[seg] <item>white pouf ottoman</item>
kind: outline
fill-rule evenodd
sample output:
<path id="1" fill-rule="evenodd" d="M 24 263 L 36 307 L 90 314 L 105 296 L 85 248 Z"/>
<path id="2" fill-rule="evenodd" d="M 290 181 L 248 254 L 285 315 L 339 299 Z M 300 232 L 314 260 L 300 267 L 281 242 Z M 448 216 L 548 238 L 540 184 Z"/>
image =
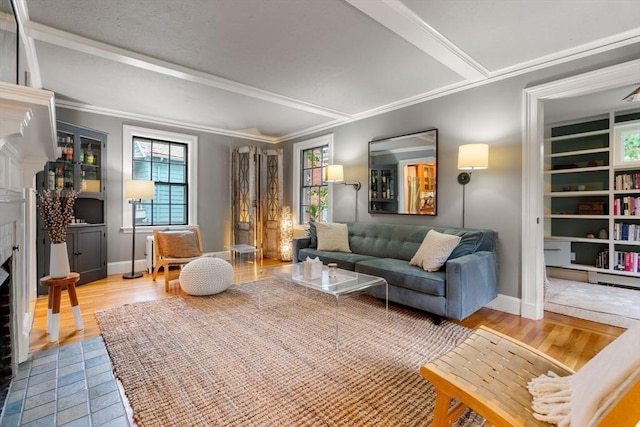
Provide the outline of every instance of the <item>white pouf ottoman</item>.
<path id="1" fill-rule="evenodd" d="M 225 290 L 231 285 L 233 276 L 233 269 L 230 263 L 222 259 L 209 257 L 203 257 L 192 261 L 185 265 L 180 272 L 179 281 L 181 287 L 184 292 L 188 294 L 197 296 L 217 294 Z"/>

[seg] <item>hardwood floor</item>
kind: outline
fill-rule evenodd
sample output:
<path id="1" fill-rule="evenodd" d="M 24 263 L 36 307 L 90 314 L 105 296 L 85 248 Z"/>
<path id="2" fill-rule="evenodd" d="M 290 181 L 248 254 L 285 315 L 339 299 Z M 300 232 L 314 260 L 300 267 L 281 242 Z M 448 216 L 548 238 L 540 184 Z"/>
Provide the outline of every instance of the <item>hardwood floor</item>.
<path id="1" fill-rule="evenodd" d="M 457 323 L 470 328 L 485 325 L 524 342 L 552 356 L 574 369 L 578 369 L 610 342 L 622 333 L 624 329 L 548 312 L 543 320 L 536 321 L 494 310 L 483 308 L 465 320 Z M 182 294 L 177 281 L 172 281 L 170 292 L 165 292 L 162 277 L 153 282 L 150 274 L 146 274 L 140 279 L 124 280 L 121 275 L 113 275 L 101 280 L 77 287 L 78 297 L 84 323 L 84 331 L 76 331 L 67 293 L 63 291 L 61 306 L 59 342 L 49 343 L 46 328 L 47 297 L 40 297 L 37 302 L 33 327 L 30 338 L 30 350 L 33 352 L 101 335 L 94 313 L 112 307 L 144 301 L 155 300 Z M 261 266 L 245 263 L 235 268 L 234 283 L 240 283 L 267 276 L 260 269 L 280 265 L 279 261 L 265 259 Z"/>

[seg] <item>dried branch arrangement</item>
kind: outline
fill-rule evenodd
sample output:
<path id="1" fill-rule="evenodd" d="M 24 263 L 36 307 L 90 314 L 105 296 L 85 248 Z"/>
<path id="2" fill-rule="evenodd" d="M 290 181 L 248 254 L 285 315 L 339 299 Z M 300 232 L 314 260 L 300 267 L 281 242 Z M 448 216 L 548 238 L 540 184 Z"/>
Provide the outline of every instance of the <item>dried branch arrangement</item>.
<path id="1" fill-rule="evenodd" d="M 66 241 L 66 233 L 68 225 L 73 214 L 73 210 L 78 194 L 75 190 L 71 190 L 63 191 L 59 189 L 57 190 L 43 190 L 36 192 L 39 204 L 41 216 L 50 237 L 51 243 L 62 243 Z"/>

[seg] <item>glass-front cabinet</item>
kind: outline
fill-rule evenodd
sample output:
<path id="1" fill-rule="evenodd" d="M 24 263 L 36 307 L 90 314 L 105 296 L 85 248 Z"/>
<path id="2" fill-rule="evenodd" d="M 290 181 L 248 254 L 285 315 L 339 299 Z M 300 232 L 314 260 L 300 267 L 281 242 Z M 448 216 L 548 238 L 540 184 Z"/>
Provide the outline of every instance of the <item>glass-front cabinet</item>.
<path id="1" fill-rule="evenodd" d="M 47 172 L 46 188 L 53 189 L 74 189 L 82 194 L 78 197 L 86 197 L 89 193 L 91 197 L 100 197 L 104 190 L 102 173 L 103 155 L 105 151 L 106 134 L 62 122 L 57 122 L 57 159 L 47 163 Z"/>
<path id="2" fill-rule="evenodd" d="M 43 170 L 36 175 L 36 189 L 75 190 L 79 192 L 67 233 L 67 246 L 71 270 L 80 273 L 79 285 L 106 277 L 107 271 L 107 255 L 105 203 L 106 194 L 104 167 L 106 163 L 106 152 L 107 134 L 68 123 L 57 121 L 57 159 L 46 163 Z M 50 244 L 48 235 L 39 216 L 38 223 L 37 267 L 38 277 L 42 277 L 48 274 Z M 39 285 L 37 294 L 45 294 L 47 289 Z"/>

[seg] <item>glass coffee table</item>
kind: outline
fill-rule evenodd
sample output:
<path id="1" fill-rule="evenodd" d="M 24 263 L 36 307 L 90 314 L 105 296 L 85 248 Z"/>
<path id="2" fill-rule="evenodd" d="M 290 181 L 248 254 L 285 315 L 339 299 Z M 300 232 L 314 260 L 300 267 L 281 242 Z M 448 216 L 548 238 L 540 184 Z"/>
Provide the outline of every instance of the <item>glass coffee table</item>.
<path id="1" fill-rule="evenodd" d="M 330 278 L 328 268 L 325 264 L 322 268 L 322 272 L 321 277 L 314 279 L 305 279 L 303 273 L 303 268 L 302 263 L 298 263 L 274 268 L 264 271 L 276 276 L 289 280 L 299 285 L 334 296 L 336 303 L 335 318 L 336 322 L 335 331 L 335 336 L 336 348 L 339 344 L 339 337 L 340 299 L 350 295 L 361 293 L 373 287 L 385 285 L 385 307 L 387 318 L 389 305 L 388 300 L 388 284 L 386 280 L 382 278 L 374 276 L 341 269 L 336 269 L 336 274 Z"/>

